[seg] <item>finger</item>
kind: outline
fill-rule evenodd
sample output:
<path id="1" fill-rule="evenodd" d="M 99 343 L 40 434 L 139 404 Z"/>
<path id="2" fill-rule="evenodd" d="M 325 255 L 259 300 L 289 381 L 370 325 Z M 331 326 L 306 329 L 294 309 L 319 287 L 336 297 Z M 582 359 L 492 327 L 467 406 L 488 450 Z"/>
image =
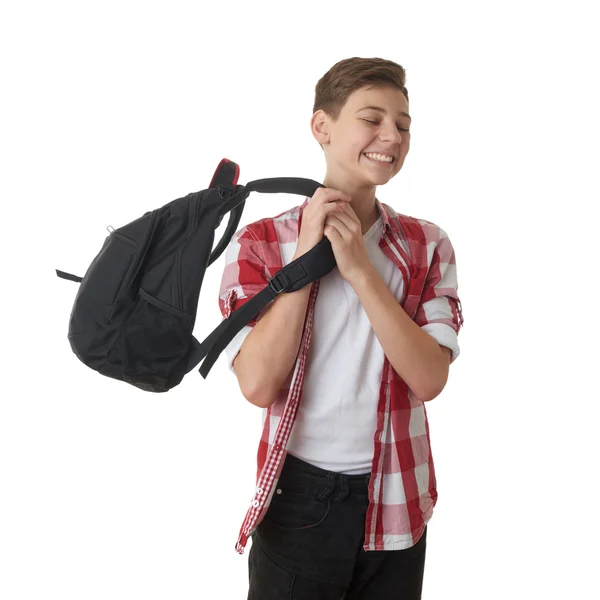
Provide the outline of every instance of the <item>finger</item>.
<path id="1" fill-rule="evenodd" d="M 326 203 L 319 208 L 326 219 L 329 215 L 336 214 L 344 214 L 343 209 L 345 205 L 340 202 L 332 202 L 330 203 Z"/>
<path id="2" fill-rule="evenodd" d="M 328 215 L 326 220 L 333 219 L 337 220 L 340 225 L 345 229 L 339 232 L 343 233 L 352 234 L 357 233 L 362 230 L 361 226 L 360 221 L 356 221 L 349 215 L 342 211 L 337 211 Z"/>
<path id="3" fill-rule="evenodd" d="M 333 227 L 339 236 L 345 243 L 350 243 L 353 238 L 356 234 L 356 232 L 353 228 L 352 222 L 345 222 L 341 220 L 338 216 L 331 215 L 331 220 L 327 222 L 326 227 Z"/>
<path id="4" fill-rule="evenodd" d="M 339 190 L 331 188 L 319 188 L 315 193 L 313 197 L 319 203 L 323 204 L 331 202 L 338 200 L 346 203 L 351 201 L 351 197 L 347 194 Z"/>
<path id="5" fill-rule="evenodd" d="M 350 206 L 346 203 L 341 201 L 331 201 L 333 202 L 325 203 L 322 207 L 323 209 L 330 210 L 336 210 L 336 209 L 341 212 L 348 206 Z"/>
<path id="6" fill-rule="evenodd" d="M 349 203 L 345 204 L 340 204 L 340 209 L 344 211 L 350 218 L 358 224 L 361 225 L 360 219 L 358 217 L 352 207 Z"/>
<path id="7" fill-rule="evenodd" d="M 327 225 L 324 229 L 324 234 L 329 240 L 332 244 L 337 243 L 342 239 L 342 237 L 338 230 L 332 225 Z"/>

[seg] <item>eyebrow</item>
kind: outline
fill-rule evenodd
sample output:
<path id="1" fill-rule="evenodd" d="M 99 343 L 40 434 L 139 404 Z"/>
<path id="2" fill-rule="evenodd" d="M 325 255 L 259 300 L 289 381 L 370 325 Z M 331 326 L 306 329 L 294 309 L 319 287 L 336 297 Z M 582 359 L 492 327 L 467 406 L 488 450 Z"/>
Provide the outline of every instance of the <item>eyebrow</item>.
<path id="1" fill-rule="evenodd" d="M 380 112 L 384 114 L 387 114 L 387 112 L 384 108 L 376 106 L 365 106 L 358 110 L 357 113 L 367 109 L 371 109 Z M 412 121 L 412 119 L 408 113 L 402 111 L 398 113 L 399 115 L 407 117 L 408 119 Z"/>

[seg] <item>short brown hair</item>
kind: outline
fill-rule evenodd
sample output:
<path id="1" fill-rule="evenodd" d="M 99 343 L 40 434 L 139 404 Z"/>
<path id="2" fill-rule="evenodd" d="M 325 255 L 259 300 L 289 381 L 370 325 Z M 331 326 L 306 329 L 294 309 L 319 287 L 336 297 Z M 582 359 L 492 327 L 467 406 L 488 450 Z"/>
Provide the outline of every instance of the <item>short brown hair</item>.
<path id="1" fill-rule="evenodd" d="M 342 60 L 337 63 L 318 81 L 315 91 L 315 99 L 313 109 L 313 114 L 318 110 L 323 110 L 336 122 L 343 107 L 351 93 L 367 85 L 392 85 L 400 89 L 408 101 L 408 94 L 405 84 L 406 76 L 405 69 L 400 65 L 392 61 L 379 58 L 364 58 L 355 57 Z"/>

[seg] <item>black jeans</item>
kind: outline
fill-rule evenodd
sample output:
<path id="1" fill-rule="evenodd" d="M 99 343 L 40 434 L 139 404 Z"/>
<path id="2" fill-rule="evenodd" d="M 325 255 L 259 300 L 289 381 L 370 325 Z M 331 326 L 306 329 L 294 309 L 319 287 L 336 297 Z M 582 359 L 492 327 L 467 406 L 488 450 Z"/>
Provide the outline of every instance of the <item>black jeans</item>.
<path id="1" fill-rule="evenodd" d="M 248 560 L 249 572 L 249 600 L 419 600 L 421 596 L 426 550 L 427 527 L 416 545 L 406 549 L 393 551 L 364 551 L 363 547 L 368 496 L 369 475 L 346 475 L 323 470 L 288 454 L 277 487 L 266 515 L 253 534 Z"/>

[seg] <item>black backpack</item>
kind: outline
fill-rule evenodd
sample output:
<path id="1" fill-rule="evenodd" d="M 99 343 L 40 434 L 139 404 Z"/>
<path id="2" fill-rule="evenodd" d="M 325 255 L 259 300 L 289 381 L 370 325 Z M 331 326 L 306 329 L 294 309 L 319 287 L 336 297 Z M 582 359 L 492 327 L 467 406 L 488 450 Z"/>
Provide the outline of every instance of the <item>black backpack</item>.
<path id="1" fill-rule="evenodd" d="M 237 185 L 239 165 L 223 158 L 216 170 L 209 188 L 172 201 L 117 229 L 109 229 L 110 233 L 83 278 L 57 270 L 57 276 L 81 283 L 70 316 L 68 337 L 72 350 L 83 363 L 103 375 L 126 382 L 146 391 L 165 392 L 179 384 L 185 375 L 204 360 L 199 372 L 205 378 L 221 353 L 240 330 L 281 293 L 294 292 L 329 273 L 336 265 L 330 241 L 325 238 L 311 250 L 278 271 L 263 290 L 227 318 L 200 344 L 193 335 L 198 302 L 205 271 L 225 250 L 238 227 L 246 199 L 251 191 L 267 193 L 289 193 L 312 197 L 321 184 L 309 179 L 295 178 L 275 178 L 252 181 L 245 186 Z M 230 217 L 223 237 L 213 250 L 215 231 L 228 212 Z"/>

